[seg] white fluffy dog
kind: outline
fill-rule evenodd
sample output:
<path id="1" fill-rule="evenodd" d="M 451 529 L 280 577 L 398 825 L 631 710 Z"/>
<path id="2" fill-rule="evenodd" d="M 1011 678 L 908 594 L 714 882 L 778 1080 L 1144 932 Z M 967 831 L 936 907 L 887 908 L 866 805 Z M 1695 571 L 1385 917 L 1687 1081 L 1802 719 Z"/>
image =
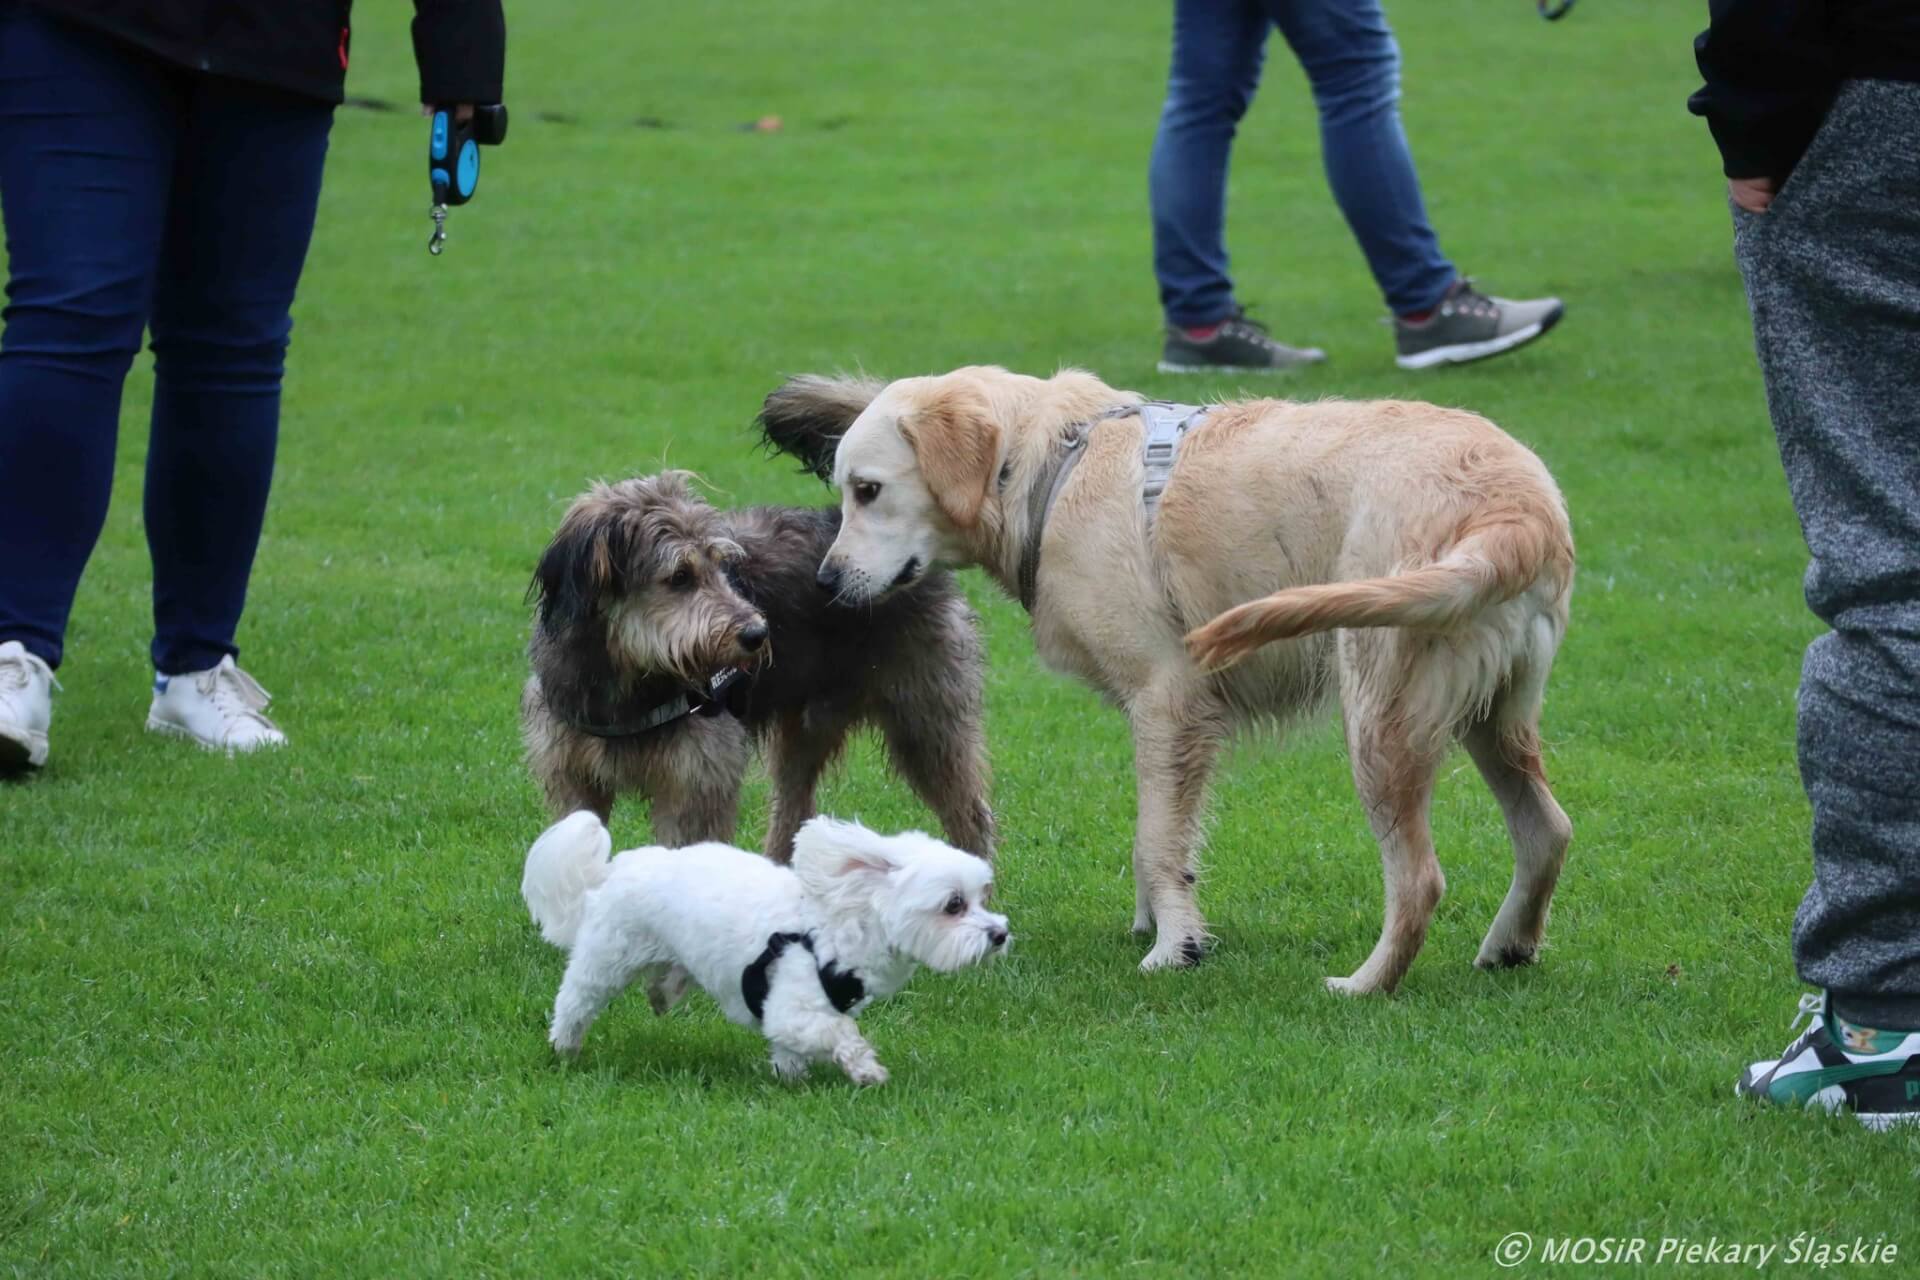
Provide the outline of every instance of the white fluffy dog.
<path id="1" fill-rule="evenodd" d="M 522 894 L 545 939 L 571 954 L 555 1004 L 550 1039 L 558 1052 L 576 1053 L 592 1021 L 626 986 L 641 978 L 656 1014 L 668 1011 L 692 981 L 709 993 L 733 1022 L 759 1028 L 772 1044 L 772 1067 L 781 1077 L 798 1077 L 816 1060 L 832 1060 L 858 1085 L 884 1084 L 888 1074 L 853 1022 L 858 1010 L 901 989 L 920 963 L 945 973 L 1005 952 L 1010 937 L 1005 917 L 985 910 L 993 873 L 989 863 L 918 832 L 884 837 L 856 823 L 816 817 L 799 828 L 791 867 L 718 843 L 630 850 L 610 859 L 611 835 L 595 814 L 581 810 L 545 831 L 528 852 Z"/>

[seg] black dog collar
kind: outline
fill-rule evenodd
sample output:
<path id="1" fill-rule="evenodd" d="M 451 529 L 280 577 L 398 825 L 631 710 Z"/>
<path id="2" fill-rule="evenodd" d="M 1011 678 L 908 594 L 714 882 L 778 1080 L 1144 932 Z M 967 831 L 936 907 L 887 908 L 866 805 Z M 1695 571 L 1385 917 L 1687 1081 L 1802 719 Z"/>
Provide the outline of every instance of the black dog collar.
<path id="1" fill-rule="evenodd" d="M 635 716 L 610 725 L 568 720 L 569 727 L 600 739 L 622 739 L 636 737 L 693 714 L 717 715 L 725 710 L 740 715 L 734 694 L 749 674 L 736 668 L 728 668 L 711 678 L 705 691 L 679 693 L 666 701 L 643 709 Z"/>
<path id="2" fill-rule="evenodd" d="M 742 994 L 754 1019 L 761 1020 L 770 985 L 770 969 L 789 945 L 799 945 L 814 953 L 813 933 L 785 933 L 771 934 L 765 951 L 743 969 L 741 981 Z M 835 961 L 819 964 L 816 955 L 816 967 L 823 990 L 836 1011 L 844 1013 L 864 998 L 866 991 L 864 983 L 856 971 L 840 969 Z"/>

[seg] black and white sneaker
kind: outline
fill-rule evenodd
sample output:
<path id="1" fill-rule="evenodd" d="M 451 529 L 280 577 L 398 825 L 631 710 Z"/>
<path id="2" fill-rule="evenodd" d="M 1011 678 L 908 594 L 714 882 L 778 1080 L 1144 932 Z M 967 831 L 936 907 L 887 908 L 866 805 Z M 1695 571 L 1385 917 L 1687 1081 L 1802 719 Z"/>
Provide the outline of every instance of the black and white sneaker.
<path id="1" fill-rule="evenodd" d="M 1265 326 L 1247 317 L 1243 308 L 1238 308 L 1217 324 L 1195 329 L 1169 325 L 1158 368 L 1161 373 L 1253 372 L 1274 373 L 1322 362 L 1327 358 L 1320 348 L 1296 348 L 1272 338 Z"/>
<path id="2" fill-rule="evenodd" d="M 1792 1028 L 1798 1029 L 1805 1018 L 1812 1021 L 1777 1059 L 1753 1063 L 1736 1084 L 1736 1094 L 1776 1105 L 1811 1106 L 1830 1111 L 1851 1111 L 1864 1127 L 1877 1131 L 1920 1124 L 1920 1031 L 1890 1031 L 1856 1026 L 1833 1015 L 1824 992 L 1803 996 Z"/>
<path id="3" fill-rule="evenodd" d="M 1480 294 L 1468 279 L 1458 279 L 1436 307 L 1420 322 L 1394 317 L 1398 367 L 1405 369 L 1422 369 L 1441 364 L 1468 363 L 1501 354 L 1535 340 L 1554 327 L 1565 312 L 1559 298 L 1516 301 Z"/>

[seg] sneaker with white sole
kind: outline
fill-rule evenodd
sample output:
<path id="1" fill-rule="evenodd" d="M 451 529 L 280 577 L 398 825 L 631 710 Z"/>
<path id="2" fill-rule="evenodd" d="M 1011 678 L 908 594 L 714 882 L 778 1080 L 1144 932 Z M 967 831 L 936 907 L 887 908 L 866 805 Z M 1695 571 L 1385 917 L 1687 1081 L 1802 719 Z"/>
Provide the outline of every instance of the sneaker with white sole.
<path id="1" fill-rule="evenodd" d="M 1172 325 L 1167 326 L 1162 356 L 1157 367 L 1161 373 L 1276 373 L 1322 362 L 1327 358 L 1321 349 L 1290 346 L 1273 338 L 1262 323 L 1250 319 L 1243 308 L 1238 307 L 1216 324 L 1195 330 Z"/>
<path id="2" fill-rule="evenodd" d="M 1851 1024 L 1831 1012 L 1826 992 L 1803 996 L 1792 1029 L 1798 1029 L 1803 1018 L 1812 1021 L 1778 1058 L 1752 1064 L 1736 1084 L 1736 1094 L 1775 1104 L 1817 1107 L 1826 1111 L 1851 1111 L 1863 1126 L 1876 1131 L 1920 1125 L 1920 1031 L 1880 1030 Z"/>
<path id="3" fill-rule="evenodd" d="M 1396 365 L 1404 369 L 1422 369 L 1441 364 L 1467 363 L 1507 352 L 1543 336 L 1561 319 L 1565 308 L 1558 298 L 1517 301 L 1480 294 L 1469 279 L 1463 278 L 1456 281 L 1424 321 L 1414 322 L 1398 317 L 1393 318 L 1397 349 Z"/>
<path id="4" fill-rule="evenodd" d="M 58 683 L 47 664 L 16 640 L 0 644 L 0 772 L 43 767 L 48 757 L 48 735 L 51 707 L 51 691 Z"/>
<path id="5" fill-rule="evenodd" d="M 205 748 L 234 754 L 285 745 L 286 735 L 263 714 L 271 698 L 251 676 L 237 666 L 230 654 L 218 666 L 204 671 L 170 676 L 157 673 L 154 684 L 154 695 L 146 727 L 150 731 L 188 738 Z"/>

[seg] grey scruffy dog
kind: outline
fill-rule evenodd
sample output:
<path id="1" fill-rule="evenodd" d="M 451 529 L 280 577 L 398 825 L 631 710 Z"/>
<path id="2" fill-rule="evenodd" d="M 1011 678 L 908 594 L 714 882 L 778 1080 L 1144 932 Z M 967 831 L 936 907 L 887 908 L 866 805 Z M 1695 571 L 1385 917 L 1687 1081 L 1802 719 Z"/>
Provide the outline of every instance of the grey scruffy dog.
<path id="1" fill-rule="evenodd" d="M 521 711 L 528 762 L 555 817 L 585 808 L 608 820 L 617 794 L 647 798 L 656 842 L 671 847 L 733 838 L 741 783 L 755 742 L 763 744 L 774 796 L 764 852 L 781 863 L 789 860 L 794 832 L 815 813 L 815 784 L 854 728 L 872 724 L 884 736 L 894 768 L 939 817 L 952 844 L 991 860 L 995 840 L 982 721 L 982 653 L 972 612 L 949 574 L 934 573 L 876 606 L 844 607 L 816 583 L 816 572 L 841 523 L 839 510 L 761 506 L 722 512 L 695 494 L 684 471 L 592 486 L 573 503 L 538 565 L 530 595 L 538 605 Z"/>

